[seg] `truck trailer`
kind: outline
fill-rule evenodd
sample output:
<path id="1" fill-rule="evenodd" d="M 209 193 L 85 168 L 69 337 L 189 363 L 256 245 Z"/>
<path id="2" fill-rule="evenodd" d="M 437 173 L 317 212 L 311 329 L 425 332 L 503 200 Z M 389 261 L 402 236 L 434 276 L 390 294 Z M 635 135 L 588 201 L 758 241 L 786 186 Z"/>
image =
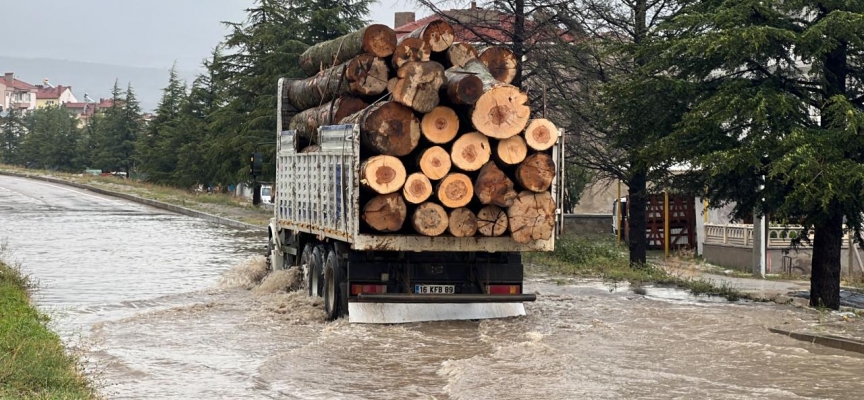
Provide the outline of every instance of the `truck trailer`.
<path id="1" fill-rule="evenodd" d="M 555 231 L 549 239 L 518 243 L 510 236 L 484 237 L 427 236 L 407 233 L 378 233 L 363 229 L 360 178 L 361 148 L 360 127 L 355 124 L 322 126 L 318 128 L 317 152 L 299 152 L 295 145 L 295 131 L 288 129 L 287 117 L 290 113 L 283 91 L 286 83 L 284 79 L 279 81 L 277 118 L 275 195 L 274 214 L 269 223 L 268 263 L 274 271 L 295 266 L 301 269 L 309 296 L 323 296 L 325 311 L 330 320 L 347 315 L 350 323 L 399 323 L 423 321 L 496 318 L 525 315 L 524 302 L 536 301 L 536 295 L 524 291 L 523 252 L 552 252 L 561 227 L 561 195 L 563 134 L 559 132 L 559 140 L 551 152 L 557 170 L 550 190 L 557 204 Z"/>

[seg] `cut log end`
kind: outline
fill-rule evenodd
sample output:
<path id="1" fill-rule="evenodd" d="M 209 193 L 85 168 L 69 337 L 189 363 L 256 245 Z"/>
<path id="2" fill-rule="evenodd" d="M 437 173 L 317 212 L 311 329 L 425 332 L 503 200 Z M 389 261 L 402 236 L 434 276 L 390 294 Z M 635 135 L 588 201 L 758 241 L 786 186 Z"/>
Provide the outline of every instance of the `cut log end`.
<path id="1" fill-rule="evenodd" d="M 446 80 L 443 65 L 433 61 L 425 62 L 409 62 L 400 67 L 397 73 L 398 81 L 393 84 L 388 85 L 394 101 L 401 103 L 421 113 L 429 113 L 440 103 L 439 90 Z"/>
<path id="2" fill-rule="evenodd" d="M 470 237 L 476 234 L 478 227 L 477 219 L 475 214 L 467 208 L 461 208 L 451 211 L 449 217 L 448 232 L 455 237 Z"/>
<path id="3" fill-rule="evenodd" d="M 446 71 L 447 81 L 446 86 L 446 92 L 448 100 L 453 103 L 461 105 L 471 105 L 477 102 L 477 101 L 483 93 L 483 83 L 481 79 L 475 75 L 471 74 L 452 71 Z"/>
<path id="4" fill-rule="evenodd" d="M 517 181 L 523 188 L 537 193 L 547 191 L 550 187 L 555 176 L 555 165 L 551 156 L 544 153 L 536 153 L 529 156 L 517 167 L 516 174 Z"/>
<path id="5" fill-rule="evenodd" d="M 378 24 L 373 24 L 366 28 L 363 38 L 363 49 L 367 52 L 379 57 L 387 57 L 392 55 L 396 47 L 397 41 L 395 31 L 386 25 Z"/>
<path id="6" fill-rule="evenodd" d="M 424 202 L 432 195 L 433 189 L 430 180 L 422 173 L 413 173 L 407 178 L 403 188 L 403 195 L 406 201 L 413 204 L 420 204 Z"/>
<path id="7" fill-rule="evenodd" d="M 464 42 L 455 42 L 447 50 L 447 60 L 452 67 L 463 67 L 469 60 L 478 58 L 478 54 L 475 48 L 468 43 Z"/>
<path id="8" fill-rule="evenodd" d="M 393 66 L 397 69 L 406 63 L 411 62 L 426 61 L 430 61 L 431 49 L 422 39 L 417 38 L 405 37 L 399 41 L 393 54 L 392 60 Z"/>
<path id="9" fill-rule="evenodd" d="M 350 82 L 349 86 L 352 92 L 357 94 L 369 96 L 381 94 L 387 89 L 389 70 L 384 59 L 367 54 L 363 54 L 349 61 L 346 67 L 345 74 L 345 78 Z"/>
<path id="10" fill-rule="evenodd" d="M 420 170 L 430 179 L 437 180 L 444 178 L 449 173 L 452 166 L 450 155 L 445 149 L 439 146 L 433 146 L 423 151 L 418 161 Z"/>
<path id="11" fill-rule="evenodd" d="M 437 196 L 441 204 L 449 208 L 460 208 L 469 204 L 473 196 L 474 191 L 472 182 L 468 176 L 460 173 L 451 173 L 442 179 L 437 188 Z"/>
<path id="12" fill-rule="evenodd" d="M 527 145 L 538 151 L 544 151 L 552 147 L 558 140 L 558 128 L 550 121 L 543 118 L 529 120 L 525 133 L 525 140 Z"/>
<path id="13" fill-rule="evenodd" d="M 384 155 L 370 157 L 360 165 L 360 181 L 363 186 L 380 194 L 387 194 L 394 193 L 402 189 L 407 177 L 404 166 L 398 158 Z"/>
<path id="14" fill-rule="evenodd" d="M 471 115 L 472 123 L 477 130 L 490 137 L 498 139 L 505 139 L 521 133 L 527 124 L 530 117 L 530 108 L 527 104 L 527 96 L 515 87 L 507 85 L 500 85 L 485 92 L 475 104 Z"/>
<path id="15" fill-rule="evenodd" d="M 368 148 L 379 154 L 398 156 L 403 156 L 409 154 L 417 147 L 421 135 L 420 130 L 420 121 L 409 108 L 401 104 L 393 102 L 386 102 L 377 104 L 346 118 L 340 122 L 344 124 L 361 124 L 361 143 Z"/>
<path id="16" fill-rule="evenodd" d="M 442 234 L 447 230 L 449 222 L 448 216 L 443 207 L 434 203 L 428 202 L 422 204 L 417 208 L 412 216 L 412 223 L 416 232 L 422 235 L 429 236 L 438 236 Z"/>
<path id="17" fill-rule="evenodd" d="M 493 77 L 498 81 L 509 84 L 513 81 L 516 75 L 518 62 L 514 53 L 508 48 L 501 46 L 492 46 L 481 51 L 478 57 L 488 68 Z"/>
<path id="18" fill-rule="evenodd" d="M 550 192 L 535 193 L 528 191 L 522 191 L 517 197 L 513 205 L 507 209 L 507 213 L 512 237 L 518 243 L 525 244 L 535 240 L 547 240 L 551 238 L 555 225 L 555 203 Z"/>
<path id="19" fill-rule="evenodd" d="M 478 170 L 490 160 L 491 154 L 491 147 L 488 138 L 479 132 L 471 132 L 458 137 L 452 146 L 451 157 L 452 163 L 458 168 L 464 171 L 474 171 Z"/>
<path id="20" fill-rule="evenodd" d="M 409 34 L 410 37 L 418 37 L 428 44 L 433 52 L 441 52 L 447 50 L 453 42 L 455 37 L 454 30 L 450 24 L 443 20 L 435 20 Z"/>
<path id="21" fill-rule="evenodd" d="M 477 214 L 477 219 L 478 231 L 481 235 L 489 237 L 496 237 L 504 235 L 508 228 L 508 220 L 507 213 L 500 207 L 492 205 L 489 205 L 482 208 Z"/>
<path id="22" fill-rule="evenodd" d="M 490 161 L 481 169 L 474 184 L 475 195 L 480 202 L 485 205 L 493 204 L 502 207 L 507 207 L 512 206 L 517 194 L 514 188 L 514 184 L 497 166 L 494 161 Z"/>
<path id="23" fill-rule="evenodd" d="M 365 205 L 363 211 L 362 219 L 373 229 L 380 232 L 395 232 L 401 229 L 406 219 L 407 213 L 406 205 L 400 194 L 396 193 L 381 195 L 376 196 Z"/>
<path id="24" fill-rule="evenodd" d="M 429 141 L 435 144 L 443 144 L 448 143 L 455 138 L 459 129 L 459 119 L 455 111 L 448 107 L 438 106 L 428 113 L 424 115 L 421 121 L 421 132 Z"/>
<path id="25" fill-rule="evenodd" d="M 495 153 L 498 160 L 507 165 L 516 165 L 524 161 L 527 155 L 528 148 L 525 141 L 521 136 L 517 135 L 506 139 L 499 141 Z"/>

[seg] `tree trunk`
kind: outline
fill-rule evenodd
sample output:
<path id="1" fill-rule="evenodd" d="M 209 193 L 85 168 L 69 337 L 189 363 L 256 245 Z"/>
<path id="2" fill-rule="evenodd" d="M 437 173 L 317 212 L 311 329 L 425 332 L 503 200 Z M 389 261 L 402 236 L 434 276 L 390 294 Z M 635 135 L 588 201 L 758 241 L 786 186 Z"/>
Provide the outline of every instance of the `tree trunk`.
<path id="1" fill-rule="evenodd" d="M 430 61 L 431 49 L 422 39 L 417 38 L 403 37 L 398 43 L 392 57 L 392 64 L 397 70 L 403 65 L 410 62 Z"/>
<path id="2" fill-rule="evenodd" d="M 368 53 L 378 57 L 387 57 L 393 54 L 396 46 L 396 36 L 394 30 L 385 25 L 374 24 L 335 39 L 313 45 L 300 55 L 299 62 L 301 69 L 309 76 L 313 76 L 320 71 L 345 62 L 363 53 Z"/>
<path id="3" fill-rule="evenodd" d="M 290 81 L 286 84 L 284 94 L 290 105 L 299 110 L 304 110 L 320 106 L 326 102 L 349 94 L 366 95 L 376 95 L 382 93 L 386 88 L 389 71 L 384 60 L 367 54 L 363 54 L 352 59 L 347 62 L 323 71 L 312 77 L 301 80 Z"/>
<path id="4" fill-rule="evenodd" d="M 302 150 L 302 143 L 315 144 L 319 143 L 317 127 L 333 124 L 337 123 L 346 117 L 358 112 L 367 107 L 366 103 L 359 99 L 350 97 L 343 97 L 324 104 L 319 107 L 308 109 L 295 115 L 289 123 L 288 128 L 296 131 L 295 138 L 295 145 L 301 146 L 296 148 Z"/>
<path id="5" fill-rule="evenodd" d="M 472 132 L 461 135 L 453 144 L 452 149 L 450 154 L 453 165 L 464 171 L 477 171 L 491 159 L 491 147 L 488 138 L 479 132 Z"/>
<path id="6" fill-rule="evenodd" d="M 513 81 L 516 76 L 518 62 L 513 52 L 509 48 L 502 46 L 493 46 L 482 50 L 477 58 L 485 64 L 494 78 L 501 82 L 509 84 Z"/>
<path id="7" fill-rule="evenodd" d="M 469 204 L 473 196 L 473 184 L 468 176 L 460 173 L 450 173 L 439 182 L 436 192 L 438 199 L 445 206 L 452 209 L 464 207 Z"/>
<path id="8" fill-rule="evenodd" d="M 381 195 L 376 196 L 364 206 L 362 218 L 367 224 L 375 230 L 381 232 L 395 232 L 400 230 L 407 216 L 407 209 L 404 201 L 400 194 L 396 193 Z"/>
<path id="9" fill-rule="evenodd" d="M 503 207 L 508 207 L 512 206 L 517 194 L 514 188 L 514 184 L 497 166 L 493 160 L 484 165 L 474 183 L 474 187 L 475 195 L 482 204 L 487 205 L 491 204 Z"/>
<path id="10" fill-rule="evenodd" d="M 448 227 L 449 219 L 446 211 L 438 204 L 428 202 L 420 205 L 415 211 L 412 217 L 412 223 L 416 232 L 422 235 L 429 236 L 438 236 L 444 233 Z"/>
<path id="11" fill-rule="evenodd" d="M 462 67 L 470 60 L 478 58 L 478 54 L 475 48 L 467 42 L 455 42 L 447 50 L 447 62 L 449 63 L 449 67 Z"/>
<path id="12" fill-rule="evenodd" d="M 484 84 L 484 92 L 476 102 L 471 112 L 471 119 L 474 126 L 477 130 L 486 135 L 498 139 L 505 139 L 516 135 L 522 132 L 526 126 L 531 114 L 530 107 L 526 104 L 528 100 L 527 96 L 514 86 L 497 81 L 491 74 L 486 66 L 478 60 L 469 60 L 463 70 L 476 74 Z"/>
<path id="13" fill-rule="evenodd" d="M 438 180 L 443 178 L 450 172 L 451 166 L 451 161 L 450 154 L 443 148 L 439 146 L 434 146 L 424 150 L 418 158 L 418 166 L 425 176 L 432 180 Z"/>
<path id="14" fill-rule="evenodd" d="M 369 158 L 361 163 L 359 172 L 360 182 L 363 187 L 370 189 L 379 194 L 387 194 L 394 193 L 402 189 L 407 177 L 404 166 L 398 158 L 391 156 L 383 155 L 379 155 Z"/>
<path id="15" fill-rule="evenodd" d="M 477 219 L 478 231 L 481 235 L 489 237 L 495 237 L 502 236 L 508 230 L 508 217 L 504 210 L 497 206 L 489 205 L 482 208 L 477 214 Z"/>
<path id="16" fill-rule="evenodd" d="M 424 202 L 432 195 L 433 189 L 430 180 L 422 173 L 413 173 L 407 178 L 403 188 L 403 195 L 406 201 L 413 204 L 420 204 Z"/>
<path id="17" fill-rule="evenodd" d="M 473 74 L 450 69 L 444 71 L 447 79 L 444 89 L 447 98 L 451 103 L 459 105 L 473 105 L 480 97 L 483 93 L 483 83 L 480 78 Z"/>
<path id="18" fill-rule="evenodd" d="M 470 237 L 476 234 L 478 227 L 477 219 L 475 214 L 467 208 L 461 208 L 450 211 L 448 229 L 449 233 L 455 237 Z"/>
<path id="19" fill-rule="evenodd" d="M 448 49 L 453 42 L 455 37 L 453 28 L 450 24 L 443 20 L 434 20 L 406 35 L 406 37 L 422 39 L 433 52 L 440 52 Z"/>
<path id="20" fill-rule="evenodd" d="M 628 238 L 630 257 L 630 266 L 636 268 L 642 268 L 646 263 L 647 244 L 646 229 L 646 214 L 648 194 L 647 191 L 646 173 L 641 169 L 634 167 L 631 171 L 631 176 L 627 182 L 629 198 L 628 201 Z"/>
<path id="21" fill-rule="evenodd" d="M 412 108 L 421 113 L 427 113 L 433 110 L 440 102 L 439 91 L 446 79 L 443 66 L 437 62 L 428 61 L 424 62 L 409 62 L 400 67 L 397 73 L 397 81 L 388 84 L 388 88 L 393 96 L 393 100 Z"/>
<path id="22" fill-rule="evenodd" d="M 550 192 L 535 193 L 528 191 L 522 191 L 517 197 L 512 206 L 507 209 L 507 213 L 512 237 L 518 243 L 526 244 L 534 240 L 548 240 L 552 235 L 555 225 L 555 215 L 556 205 Z"/>
<path id="23" fill-rule="evenodd" d="M 528 190 L 538 193 L 548 191 L 555 176 L 555 165 L 552 157 L 544 153 L 536 153 L 527 157 L 522 163 L 518 165 L 516 172 L 516 179 L 520 186 Z"/>
<path id="24" fill-rule="evenodd" d="M 558 129 L 552 122 L 544 118 L 539 118 L 530 120 L 525 131 L 525 141 L 528 146 L 538 151 L 544 151 L 554 146 L 558 139 Z"/>
<path id="25" fill-rule="evenodd" d="M 442 106 L 438 106 L 428 113 L 424 115 L 421 121 L 421 133 L 431 142 L 435 144 L 444 144 L 448 143 L 455 138 L 458 133 L 459 127 L 459 119 L 455 112 L 450 108 Z"/>
<path id="26" fill-rule="evenodd" d="M 361 143 L 371 150 L 379 154 L 398 156 L 403 156 L 412 152 L 419 145 L 420 133 L 420 125 L 419 120 L 410 109 L 401 104 L 393 102 L 380 102 L 341 120 L 341 124 L 359 124 L 361 133 Z"/>
<path id="27" fill-rule="evenodd" d="M 527 146 L 525 141 L 520 134 L 498 142 L 495 153 L 496 159 L 507 165 L 516 165 L 524 161 L 527 155 Z"/>
<path id="28" fill-rule="evenodd" d="M 843 213 L 840 204 L 834 201 L 830 208 L 831 213 L 823 223 L 816 224 L 814 228 L 813 253 L 811 268 L 811 282 L 810 305 L 814 307 L 824 307 L 835 310 L 839 309 L 840 304 L 841 250 L 843 239 Z"/>

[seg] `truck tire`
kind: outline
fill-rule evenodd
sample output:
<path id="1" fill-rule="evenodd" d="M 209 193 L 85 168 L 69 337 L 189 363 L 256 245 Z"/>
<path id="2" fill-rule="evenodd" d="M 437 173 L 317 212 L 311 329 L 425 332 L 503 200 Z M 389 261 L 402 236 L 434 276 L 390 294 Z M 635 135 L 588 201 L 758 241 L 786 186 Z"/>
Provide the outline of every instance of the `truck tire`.
<path id="1" fill-rule="evenodd" d="M 345 274 L 339 263 L 335 250 L 331 248 L 328 251 L 324 267 L 324 290 L 325 310 L 329 320 L 334 320 L 343 315 L 344 310 L 342 310 L 343 298 L 345 295 L 342 291 L 341 285 L 345 279 Z"/>
<path id="2" fill-rule="evenodd" d="M 315 275 L 315 264 L 313 255 L 314 243 L 307 243 L 303 248 L 301 255 L 299 265 L 305 266 L 307 293 L 310 296 L 318 296 L 320 292 L 317 291 L 318 283 L 318 279 Z"/>
<path id="3" fill-rule="evenodd" d="M 323 297 L 324 283 L 323 279 L 324 273 L 324 265 L 326 258 L 327 251 L 326 250 L 326 246 L 322 244 L 317 244 L 312 249 L 312 262 L 311 267 L 309 270 L 309 280 L 310 296 L 317 297 Z"/>

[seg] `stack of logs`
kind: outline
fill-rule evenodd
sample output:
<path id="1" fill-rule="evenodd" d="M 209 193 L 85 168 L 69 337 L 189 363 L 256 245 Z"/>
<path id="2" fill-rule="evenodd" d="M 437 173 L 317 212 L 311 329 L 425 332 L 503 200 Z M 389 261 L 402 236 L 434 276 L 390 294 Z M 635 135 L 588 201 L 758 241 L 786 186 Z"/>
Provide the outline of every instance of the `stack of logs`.
<path id="1" fill-rule="evenodd" d="M 454 43 L 454 29 L 444 21 L 433 21 L 397 40 L 395 32 L 385 25 L 372 25 L 339 38 L 312 46 L 300 56 L 299 64 L 310 77 L 287 84 L 284 98 L 299 111 L 290 121 L 288 129 L 296 130 L 295 147 L 302 152 L 318 151 L 317 127 L 332 124 L 359 124 L 362 147 L 360 173 L 363 228 L 366 232 L 407 234 L 498 237 L 509 233 L 518 244 L 551 238 L 556 208 L 550 189 L 556 170 L 550 151 L 558 139 L 557 127 L 544 118 L 532 118 L 527 96 L 512 84 L 518 62 L 511 51 L 503 47 L 491 47 L 479 52 L 467 43 Z"/>

